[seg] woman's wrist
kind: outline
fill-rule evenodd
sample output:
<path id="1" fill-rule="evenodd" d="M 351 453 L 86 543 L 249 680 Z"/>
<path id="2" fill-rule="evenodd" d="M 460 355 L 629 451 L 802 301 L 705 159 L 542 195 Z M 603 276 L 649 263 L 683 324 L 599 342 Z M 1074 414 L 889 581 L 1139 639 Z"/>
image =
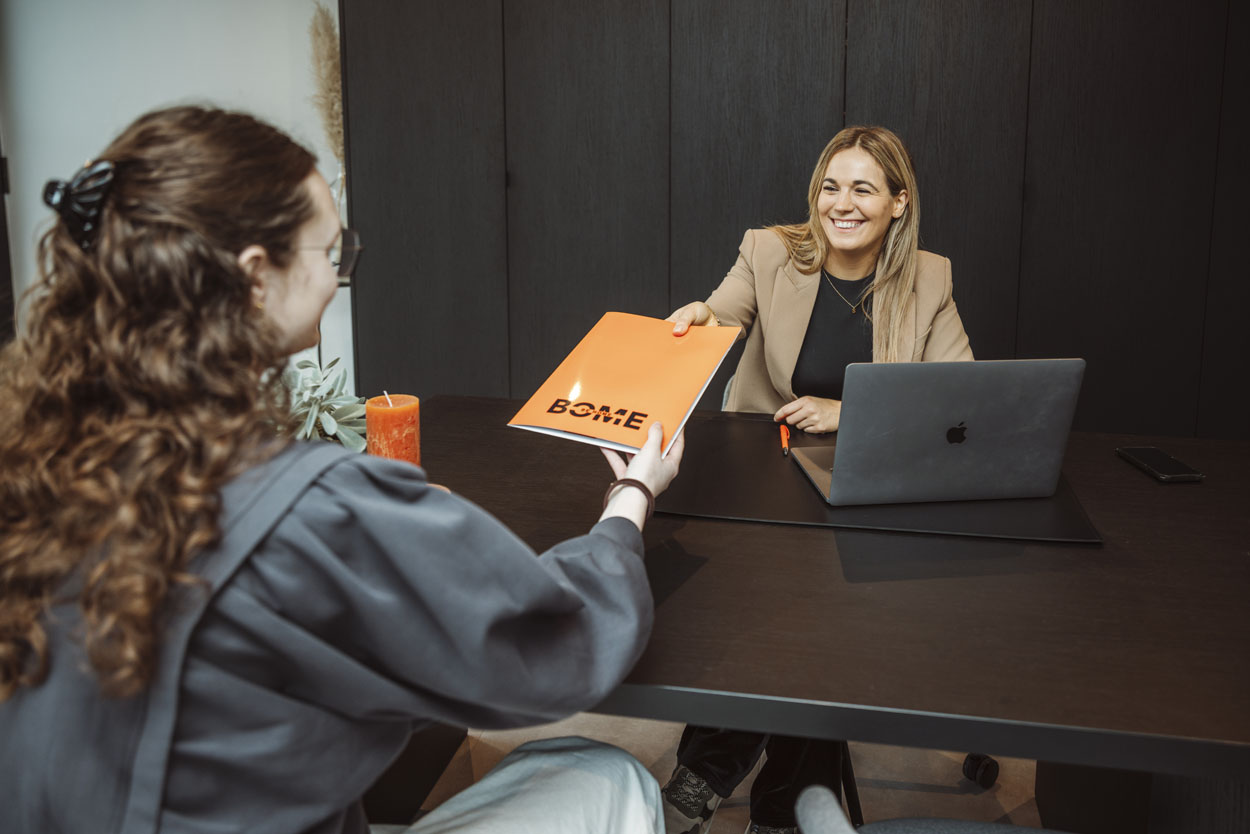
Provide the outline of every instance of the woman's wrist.
<path id="1" fill-rule="evenodd" d="M 708 312 L 708 316 L 704 324 L 706 326 L 716 327 L 720 326 L 719 320 L 714 311 L 709 306 L 705 304 Z"/>
<path id="2" fill-rule="evenodd" d="M 616 516 L 624 517 L 632 521 L 641 531 L 654 510 L 654 494 L 643 482 L 633 478 L 621 478 L 608 485 L 604 498 L 604 510 L 599 520 Z"/>
<path id="3" fill-rule="evenodd" d="M 604 502 L 605 510 L 608 504 L 616 490 L 627 487 L 632 487 L 640 492 L 646 502 L 646 512 L 644 520 L 649 520 L 654 510 L 655 500 L 654 494 L 646 484 L 637 479 L 628 477 L 619 479 L 611 483 L 605 493 Z"/>

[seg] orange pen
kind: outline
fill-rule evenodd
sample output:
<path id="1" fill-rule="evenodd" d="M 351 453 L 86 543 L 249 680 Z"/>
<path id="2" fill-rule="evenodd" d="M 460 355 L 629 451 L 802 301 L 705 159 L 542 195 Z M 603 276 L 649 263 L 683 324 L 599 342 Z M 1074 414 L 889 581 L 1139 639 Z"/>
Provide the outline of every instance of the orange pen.
<path id="1" fill-rule="evenodd" d="M 783 456 L 788 456 L 789 452 L 789 440 L 790 432 L 787 424 L 783 423 L 780 426 L 780 437 Z"/>

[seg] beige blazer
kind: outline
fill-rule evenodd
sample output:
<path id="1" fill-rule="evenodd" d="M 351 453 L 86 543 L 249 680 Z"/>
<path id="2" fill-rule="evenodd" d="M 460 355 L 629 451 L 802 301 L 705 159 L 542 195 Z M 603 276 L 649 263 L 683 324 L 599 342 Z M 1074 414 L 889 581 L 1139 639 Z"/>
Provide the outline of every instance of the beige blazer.
<path id="1" fill-rule="evenodd" d="M 772 413 L 795 398 L 790 379 L 802 346 L 821 280 L 820 271 L 808 276 L 798 271 L 780 237 L 764 228 L 745 232 L 737 262 L 706 302 L 723 325 L 740 325 L 747 334 L 745 348 L 728 392 L 725 410 Z M 905 308 L 905 319 L 915 323 L 903 335 L 901 355 L 910 356 L 912 361 L 973 360 L 971 348 L 952 297 L 951 265 L 949 259 L 922 250 L 919 254 L 914 291 Z"/>

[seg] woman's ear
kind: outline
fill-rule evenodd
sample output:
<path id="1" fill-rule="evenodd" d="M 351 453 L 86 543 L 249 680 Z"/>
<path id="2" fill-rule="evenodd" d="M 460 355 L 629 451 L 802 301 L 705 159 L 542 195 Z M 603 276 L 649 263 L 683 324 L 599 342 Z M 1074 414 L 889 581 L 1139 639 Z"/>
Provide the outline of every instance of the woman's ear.
<path id="1" fill-rule="evenodd" d="M 892 217 L 896 219 L 902 216 L 909 200 L 908 192 L 905 189 L 900 191 L 894 198 L 894 205 L 892 211 Z"/>
<path id="2" fill-rule="evenodd" d="M 254 244 L 246 247 L 237 257 L 237 262 L 240 268 L 252 283 L 253 304 L 259 309 L 263 309 L 266 292 L 266 285 L 265 276 L 269 263 L 267 253 L 263 247 Z"/>

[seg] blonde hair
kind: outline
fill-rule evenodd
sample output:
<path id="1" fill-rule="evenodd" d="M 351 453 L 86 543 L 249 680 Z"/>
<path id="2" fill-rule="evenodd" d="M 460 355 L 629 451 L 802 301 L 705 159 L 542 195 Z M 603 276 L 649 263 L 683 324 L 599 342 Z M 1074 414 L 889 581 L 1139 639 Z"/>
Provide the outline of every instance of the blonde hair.
<path id="1" fill-rule="evenodd" d="M 899 355 L 899 346 L 905 322 L 903 316 L 907 301 L 914 289 L 919 235 L 919 204 L 917 183 L 911 158 L 899 137 L 887 128 L 872 126 L 852 126 L 842 130 L 828 143 L 818 159 L 810 181 L 808 194 L 809 216 L 806 223 L 768 227 L 782 239 L 799 272 L 813 274 L 824 265 L 829 253 L 829 243 L 821 224 L 817 208 L 825 173 L 833 156 L 842 151 L 857 147 L 869 154 L 883 170 L 890 195 L 897 197 L 904 190 L 908 197 L 901 216 L 892 220 L 878 255 L 875 277 L 865 296 L 872 296 L 871 312 L 864 310 L 873 322 L 873 361 L 894 362 L 910 359 Z"/>

